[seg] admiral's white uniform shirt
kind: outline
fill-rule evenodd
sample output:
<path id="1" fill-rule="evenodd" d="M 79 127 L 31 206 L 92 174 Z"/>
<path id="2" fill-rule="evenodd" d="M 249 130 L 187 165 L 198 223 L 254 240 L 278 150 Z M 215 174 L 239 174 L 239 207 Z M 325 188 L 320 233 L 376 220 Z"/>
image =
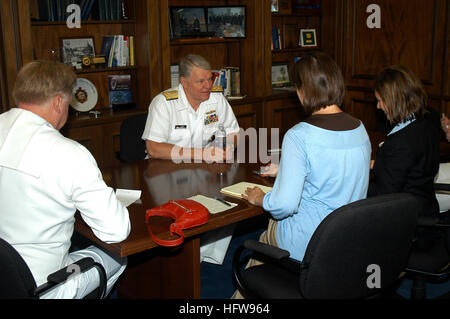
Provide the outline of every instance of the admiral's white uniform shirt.
<path id="1" fill-rule="evenodd" d="M 227 134 L 237 133 L 239 129 L 238 123 L 230 105 L 222 93 L 223 90 L 213 89 L 208 100 L 201 103 L 196 112 L 188 101 L 183 88 L 180 83 L 177 89 L 171 89 L 161 93 L 154 98 L 149 107 L 149 111 L 145 128 L 142 138 L 145 140 L 151 140 L 155 142 L 173 144 L 181 147 L 196 148 L 202 148 L 207 146 L 208 142 L 218 129 L 219 124 L 223 124 Z"/>
<path id="2" fill-rule="evenodd" d="M 31 112 L 22 109 L 14 108 L 0 115 L 0 236 L 12 245 L 26 261 L 38 285 L 46 281 L 47 275 L 69 264 L 68 253 L 71 244 L 70 240 L 74 229 L 74 215 L 77 209 L 86 223 L 90 226 L 97 237 L 107 243 L 119 242 L 125 239 L 130 231 L 130 223 L 127 209 L 117 199 L 113 190 L 105 184 L 94 158 L 87 149 L 75 141 L 65 138 L 48 122 Z"/>

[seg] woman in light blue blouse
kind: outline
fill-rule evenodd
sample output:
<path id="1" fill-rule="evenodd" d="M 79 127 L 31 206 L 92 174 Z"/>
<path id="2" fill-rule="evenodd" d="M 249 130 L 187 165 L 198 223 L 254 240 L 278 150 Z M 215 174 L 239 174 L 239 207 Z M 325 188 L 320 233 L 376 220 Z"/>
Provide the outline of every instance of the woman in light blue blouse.
<path id="1" fill-rule="evenodd" d="M 303 259 L 308 243 L 319 224 L 326 216 L 339 207 L 366 197 L 369 179 L 371 148 L 370 142 L 364 126 L 360 121 L 343 112 L 340 108 L 343 102 L 345 91 L 343 76 L 337 64 L 328 56 L 318 53 L 305 55 L 296 63 L 293 78 L 302 107 L 310 116 L 289 130 L 283 140 L 281 158 L 279 166 L 275 171 L 276 178 L 273 189 L 266 194 L 259 188 L 247 189 L 245 197 L 251 204 L 261 206 L 272 215 L 267 230 L 261 236 L 260 241 L 288 250 L 292 258 L 299 260 Z"/>

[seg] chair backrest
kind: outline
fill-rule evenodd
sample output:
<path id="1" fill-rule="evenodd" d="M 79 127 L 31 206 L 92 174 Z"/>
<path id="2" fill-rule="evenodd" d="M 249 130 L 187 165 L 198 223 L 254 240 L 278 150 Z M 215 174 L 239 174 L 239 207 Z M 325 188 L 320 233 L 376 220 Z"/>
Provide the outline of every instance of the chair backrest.
<path id="1" fill-rule="evenodd" d="M 303 261 L 307 267 L 300 275 L 300 291 L 304 297 L 313 299 L 366 298 L 379 293 L 393 285 L 406 265 L 413 240 L 420 206 L 417 198 L 409 194 L 399 193 L 368 198 L 344 206 L 334 211 L 325 218 L 316 230 L 309 243 Z"/>
<path id="2" fill-rule="evenodd" d="M 0 238 L 0 299 L 19 298 L 32 298 L 34 289 L 36 288 L 36 283 L 30 270 L 26 263 L 16 250 L 7 242 Z"/>
<path id="3" fill-rule="evenodd" d="M 119 157 L 121 161 L 126 162 L 130 162 L 138 160 L 144 159 L 146 155 L 146 148 L 145 141 L 141 139 L 144 130 L 147 117 L 147 114 L 140 114 L 138 115 L 134 115 L 129 118 L 125 119 L 122 123 L 120 129 L 120 146 Z"/>

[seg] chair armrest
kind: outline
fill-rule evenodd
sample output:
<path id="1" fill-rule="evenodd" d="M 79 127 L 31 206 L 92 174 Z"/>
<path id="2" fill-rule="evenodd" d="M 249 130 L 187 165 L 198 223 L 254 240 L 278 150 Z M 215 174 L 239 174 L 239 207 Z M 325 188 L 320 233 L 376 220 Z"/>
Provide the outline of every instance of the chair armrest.
<path id="1" fill-rule="evenodd" d="M 96 268 L 99 273 L 99 277 L 100 281 L 97 297 L 101 299 L 105 297 L 106 287 L 106 273 L 103 266 L 95 262 L 93 258 L 89 257 L 85 257 L 47 276 L 47 283 L 45 283 L 35 289 L 34 294 L 37 297 L 50 290 L 54 287 L 68 280 L 71 276 L 83 273 L 91 269 L 92 268 Z"/>
<path id="2" fill-rule="evenodd" d="M 253 295 L 244 288 L 241 270 L 248 262 L 251 258 L 257 259 L 261 262 L 275 264 L 295 274 L 299 274 L 301 270 L 306 268 L 308 266 L 294 259 L 290 258 L 290 254 L 288 251 L 254 240 L 246 240 L 243 245 L 238 248 L 233 257 L 233 273 L 235 281 L 242 294 L 248 298 Z M 241 259 L 241 257 L 246 249 L 256 254 L 248 254 Z"/>
<path id="3" fill-rule="evenodd" d="M 276 260 L 279 260 L 284 258 L 288 258 L 291 254 L 287 251 L 274 246 L 259 242 L 260 241 L 252 240 L 246 240 L 244 243 L 244 247 L 248 249 L 261 254 L 272 258 Z"/>
<path id="4" fill-rule="evenodd" d="M 438 224 L 439 220 L 439 217 L 435 216 L 426 216 L 422 217 L 419 217 L 417 221 L 417 226 L 420 227 L 434 227 Z"/>
<path id="5" fill-rule="evenodd" d="M 419 227 L 425 227 L 442 228 L 446 228 L 450 227 L 450 211 L 446 211 L 448 212 L 439 213 L 438 215 L 434 216 L 423 216 L 418 218 L 417 225 Z"/>
<path id="6" fill-rule="evenodd" d="M 260 261 L 264 262 L 268 262 L 273 264 L 277 264 L 282 267 L 294 273 L 298 273 L 303 269 L 307 268 L 307 265 L 297 260 L 290 258 L 290 253 L 287 251 L 277 247 L 268 244 L 262 243 L 256 240 L 246 240 L 243 245 L 240 254 L 245 248 L 255 253 L 250 257 L 256 259 L 260 258 Z M 251 258 L 247 257 L 247 261 Z"/>
<path id="7" fill-rule="evenodd" d="M 81 274 L 93 267 L 95 263 L 93 259 L 89 257 L 86 257 L 75 262 L 47 276 L 47 281 L 52 284 L 59 284 L 64 282 L 71 276 L 77 273 Z"/>
<path id="8" fill-rule="evenodd" d="M 434 189 L 435 191 L 450 192 L 450 184 L 440 183 L 434 183 Z"/>

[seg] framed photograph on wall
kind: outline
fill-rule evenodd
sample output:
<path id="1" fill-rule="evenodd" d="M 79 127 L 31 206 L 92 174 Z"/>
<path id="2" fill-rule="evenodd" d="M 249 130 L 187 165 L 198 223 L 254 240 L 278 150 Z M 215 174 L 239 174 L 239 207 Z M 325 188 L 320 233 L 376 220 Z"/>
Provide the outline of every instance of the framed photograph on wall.
<path id="1" fill-rule="evenodd" d="M 289 63 L 287 62 L 281 62 L 277 63 L 273 63 L 272 66 L 272 87 L 280 88 L 281 87 L 288 87 L 292 85 L 290 80 L 289 73 Z"/>
<path id="2" fill-rule="evenodd" d="M 207 31 L 207 23 L 205 9 L 204 7 L 170 7 L 170 20 L 171 26 L 170 26 L 173 39 L 188 38 L 202 37 L 211 35 Z"/>
<path id="3" fill-rule="evenodd" d="M 61 62 L 67 65 L 72 66 L 76 68 L 81 68 L 82 59 L 85 57 L 94 57 L 95 55 L 94 41 L 93 37 L 86 37 L 82 38 L 60 38 L 61 54 Z"/>
<path id="4" fill-rule="evenodd" d="M 246 38 L 246 6 L 227 6 L 225 7 L 207 7 L 207 17 L 208 21 L 207 24 L 208 32 L 213 33 L 215 37 L 230 38 Z"/>
<path id="5" fill-rule="evenodd" d="M 300 30 L 300 34 L 299 45 L 302 47 L 317 47 L 317 43 L 316 30 L 314 29 L 302 29 Z"/>

